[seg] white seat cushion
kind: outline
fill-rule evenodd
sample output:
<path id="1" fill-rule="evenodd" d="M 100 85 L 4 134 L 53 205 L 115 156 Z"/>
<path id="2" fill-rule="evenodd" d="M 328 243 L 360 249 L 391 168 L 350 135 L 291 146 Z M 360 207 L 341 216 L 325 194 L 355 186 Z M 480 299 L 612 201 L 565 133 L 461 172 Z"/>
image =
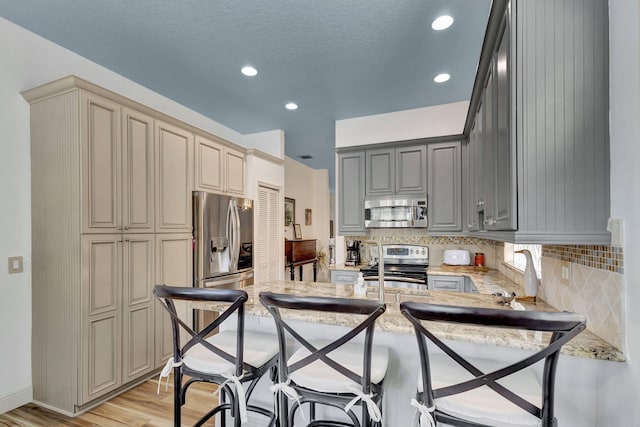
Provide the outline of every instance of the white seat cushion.
<path id="1" fill-rule="evenodd" d="M 259 367 L 263 365 L 279 352 L 277 337 L 271 335 L 245 331 L 244 338 L 244 362 L 254 367 Z M 186 352 L 183 358 L 184 365 L 193 370 L 209 374 L 234 373 L 235 365 L 220 357 L 205 347 L 201 344 L 197 344 Z M 206 340 L 222 350 L 235 357 L 236 355 L 236 349 L 237 335 L 236 331 L 227 330 L 210 337 Z"/>
<path id="2" fill-rule="evenodd" d="M 484 386 L 467 392 L 435 400 L 436 407 L 443 412 L 467 420 L 498 427 L 529 426 L 540 426 L 540 420 L 507 400 L 488 387 Z M 429 354 L 432 378 L 432 388 L 437 389 L 473 378 L 473 376 L 446 355 L 440 354 Z M 539 407 L 541 406 L 541 385 L 530 368 L 496 381 L 526 400 Z M 507 364 L 485 359 L 476 359 L 466 358 L 469 362 L 485 373 L 497 370 Z M 418 391 L 422 392 L 422 381 L 419 375 Z"/>
<path id="3" fill-rule="evenodd" d="M 302 387 L 322 392 L 335 393 L 351 393 L 350 386 L 354 386 L 361 391 L 361 385 L 344 376 L 320 360 L 316 361 L 290 374 L 291 380 Z M 358 375 L 363 375 L 363 364 L 364 344 L 347 343 L 327 355 L 330 358 Z M 371 382 L 377 384 L 383 380 L 387 370 L 389 356 L 388 347 L 374 345 L 372 351 Z M 302 347 L 295 352 L 288 360 L 288 366 L 311 354 L 306 348 Z M 318 350 L 331 342 L 315 340 L 311 342 Z"/>

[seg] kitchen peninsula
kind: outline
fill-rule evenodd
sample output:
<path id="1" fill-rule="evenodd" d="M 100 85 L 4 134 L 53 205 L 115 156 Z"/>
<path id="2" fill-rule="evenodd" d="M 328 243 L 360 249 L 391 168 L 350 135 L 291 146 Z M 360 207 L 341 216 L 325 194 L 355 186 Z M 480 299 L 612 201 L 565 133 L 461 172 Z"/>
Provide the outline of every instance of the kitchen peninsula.
<path id="1" fill-rule="evenodd" d="M 399 311 L 399 303 L 410 300 L 430 303 L 484 307 L 498 307 L 497 298 L 486 294 L 481 294 L 403 289 L 385 289 L 386 312 L 376 322 L 375 343 L 390 347 L 389 369 L 385 381 L 385 391 L 383 407 L 387 426 L 410 425 L 413 414 L 409 403 L 415 392 L 417 374 L 419 367 L 418 351 L 412 327 Z M 564 426 L 591 426 L 595 418 L 591 413 L 595 407 L 597 381 L 606 370 L 611 361 L 620 362 L 625 360 L 622 353 L 587 330 L 579 335 L 563 347 L 557 377 L 557 415 Z M 439 337 L 453 342 L 460 352 L 503 362 L 521 358 L 541 347 L 543 336 L 539 333 L 494 329 L 489 336 L 484 329 L 481 335 L 476 328 L 457 325 L 438 325 L 435 334 Z M 247 329 L 275 332 L 274 323 L 267 311 L 259 302 L 258 295 L 262 290 L 302 296 L 353 297 L 353 286 L 327 283 L 273 281 L 244 288 L 250 296 L 245 307 Z M 283 317 L 296 320 L 295 325 L 313 339 L 344 332 L 346 326 L 352 327 L 357 321 L 353 315 L 283 311 Z M 556 310 L 541 300 L 535 303 L 523 302 L 525 309 L 551 311 Z M 270 404 L 270 397 L 267 386 L 262 385 L 257 392 L 256 399 L 262 404 Z M 493 279 L 491 275 L 484 275 L 485 285 L 477 278 L 471 277 L 479 291 L 483 292 Z M 192 308 L 220 311 L 224 306 L 212 303 L 197 303 Z M 370 286 L 369 298 L 377 297 L 377 287 Z M 505 347 L 500 351 L 495 347 Z M 586 377 L 583 372 L 591 372 Z"/>

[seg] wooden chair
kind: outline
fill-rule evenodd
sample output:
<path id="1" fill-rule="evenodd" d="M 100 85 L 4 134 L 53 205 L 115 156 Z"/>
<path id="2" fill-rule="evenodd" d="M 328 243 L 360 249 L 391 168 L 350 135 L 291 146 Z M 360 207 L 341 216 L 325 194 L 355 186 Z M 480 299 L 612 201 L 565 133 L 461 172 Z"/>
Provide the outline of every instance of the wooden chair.
<path id="1" fill-rule="evenodd" d="M 410 404 L 416 408 L 421 427 L 436 425 L 440 422 L 455 426 L 557 426 L 557 421 L 554 416 L 554 382 L 561 347 L 586 328 L 586 318 L 579 314 L 560 312 L 515 311 L 504 309 L 476 308 L 405 302 L 400 305 L 401 312 L 413 325 L 418 342 L 421 365 L 421 376 L 416 397 Z M 549 339 L 544 348 L 514 363 L 501 364 L 488 360 L 464 358 L 439 339 L 430 328 L 431 322 L 443 322 L 483 327 L 502 328 L 549 333 Z M 544 365 L 541 384 L 535 377 L 531 365 L 543 359 Z M 428 351 L 427 339 L 441 349 L 444 354 Z"/>
<path id="2" fill-rule="evenodd" d="M 269 419 L 268 426 L 276 423 L 273 411 L 246 403 L 259 379 L 274 366 L 277 360 L 278 346 L 275 336 L 244 331 L 244 305 L 248 298 L 246 291 L 205 288 L 175 287 L 156 285 L 153 292 L 171 316 L 173 335 L 173 355 L 161 373 L 161 377 L 168 377 L 173 367 L 174 375 L 174 426 L 181 426 L 181 408 L 184 404 L 189 386 L 196 382 L 205 382 L 218 384 L 221 395 L 221 402 L 204 415 L 195 425 L 200 426 L 218 413 L 222 414 L 222 427 L 226 426 L 225 414 L 227 410 L 234 418 L 234 425 L 239 426 L 247 420 L 247 411 L 255 412 L 263 415 Z M 174 300 L 192 301 L 229 302 L 230 306 L 213 321 L 197 333 L 177 316 Z M 237 316 L 237 327 L 233 330 L 226 330 L 206 338 L 213 331 L 217 328 L 235 312 Z M 181 345 L 180 333 L 181 329 L 186 332 L 189 338 L 185 344 Z M 190 377 L 183 385 L 183 376 Z M 249 383 L 247 389 L 243 388 L 245 383 Z"/>
<path id="3" fill-rule="evenodd" d="M 383 380 L 388 366 L 388 348 L 373 345 L 373 337 L 376 319 L 385 312 L 385 305 L 373 300 L 358 300 L 342 298 L 316 297 L 299 297 L 262 291 L 259 296 L 261 302 L 275 319 L 279 342 L 278 383 L 272 389 L 278 398 L 280 427 L 293 426 L 296 411 L 302 404 L 309 403 L 311 419 L 307 426 L 362 426 L 381 425 L 381 405 L 383 390 Z M 305 338 L 282 317 L 282 309 L 311 311 L 366 316 L 363 320 L 343 335 L 334 340 L 314 340 Z M 351 423 L 334 420 L 316 420 L 316 404 L 335 407 L 345 411 Z M 287 352 L 287 340 L 289 336 L 300 347 L 289 356 Z M 356 404 L 362 407 L 362 423 L 352 408 Z M 351 342 L 364 331 L 364 344 Z M 288 398 L 293 398 L 294 402 L 289 412 Z"/>

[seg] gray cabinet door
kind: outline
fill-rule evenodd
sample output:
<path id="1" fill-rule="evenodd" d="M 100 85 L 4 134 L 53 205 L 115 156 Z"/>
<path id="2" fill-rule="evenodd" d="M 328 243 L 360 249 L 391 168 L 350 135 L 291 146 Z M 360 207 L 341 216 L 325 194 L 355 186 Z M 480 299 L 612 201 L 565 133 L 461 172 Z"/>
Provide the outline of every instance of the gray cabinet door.
<path id="1" fill-rule="evenodd" d="M 479 155 L 478 144 L 478 125 L 477 120 L 473 124 L 470 132 L 469 139 L 466 150 L 466 176 L 464 200 L 466 201 L 466 208 L 465 206 L 467 226 L 469 231 L 476 231 L 479 229 L 477 207 L 478 209 L 477 185 L 478 179 L 478 175 L 481 170 L 478 166 L 477 161 Z"/>
<path id="2" fill-rule="evenodd" d="M 366 151 L 366 196 L 391 195 L 395 193 L 395 149 L 392 148 L 388 149 L 384 149 L 370 150 Z"/>
<path id="3" fill-rule="evenodd" d="M 354 284 L 358 277 L 359 272 L 350 270 L 331 270 L 331 283 L 338 284 Z"/>
<path id="4" fill-rule="evenodd" d="M 511 114 L 511 66 L 510 43 L 510 27 L 505 16 L 501 38 L 494 58 L 494 74 L 496 78 L 494 111 L 496 116 L 495 149 L 495 192 L 493 210 L 493 223 L 488 225 L 486 229 L 495 230 L 513 230 L 517 229 L 515 184 L 516 180 L 515 165 L 515 137 L 512 137 Z"/>
<path id="5" fill-rule="evenodd" d="M 435 290 L 455 292 L 464 292 L 465 288 L 465 281 L 463 276 L 441 276 L 428 276 L 428 290 Z"/>
<path id="6" fill-rule="evenodd" d="M 440 143 L 428 145 L 428 159 L 429 183 L 428 199 L 429 231 L 462 231 L 462 210 L 461 206 L 462 198 L 461 175 L 461 144 L 458 140 L 454 142 Z"/>
<path id="7" fill-rule="evenodd" d="M 418 146 L 397 148 L 395 152 L 395 158 L 396 194 L 408 194 L 425 193 L 427 186 L 427 151 L 424 145 Z"/>
<path id="8" fill-rule="evenodd" d="M 483 155 L 484 159 L 483 164 L 483 185 L 484 217 L 483 228 L 487 228 L 493 224 L 495 220 L 494 209 L 495 211 L 495 194 L 496 176 L 495 171 L 496 127 L 497 115 L 495 109 L 495 82 L 493 68 L 489 72 L 485 88 L 484 111 L 485 117 L 484 124 Z"/>
<path id="9" fill-rule="evenodd" d="M 341 234 L 363 234 L 365 230 L 364 225 L 364 202 L 365 186 L 364 182 L 365 152 L 356 152 L 354 153 L 348 153 L 338 154 L 338 181 L 339 199 L 338 222 L 338 232 Z"/>

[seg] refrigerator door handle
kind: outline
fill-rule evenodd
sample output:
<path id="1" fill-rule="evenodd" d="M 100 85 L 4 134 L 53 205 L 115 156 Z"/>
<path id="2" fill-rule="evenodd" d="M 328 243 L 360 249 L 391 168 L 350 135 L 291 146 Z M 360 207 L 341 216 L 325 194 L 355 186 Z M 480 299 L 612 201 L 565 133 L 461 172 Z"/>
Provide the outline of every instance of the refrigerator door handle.
<path id="1" fill-rule="evenodd" d="M 229 214 L 228 218 L 229 234 L 229 246 L 230 272 L 237 271 L 238 264 L 239 248 L 239 238 L 238 234 L 239 220 L 237 205 L 236 201 L 233 198 L 229 203 Z"/>

